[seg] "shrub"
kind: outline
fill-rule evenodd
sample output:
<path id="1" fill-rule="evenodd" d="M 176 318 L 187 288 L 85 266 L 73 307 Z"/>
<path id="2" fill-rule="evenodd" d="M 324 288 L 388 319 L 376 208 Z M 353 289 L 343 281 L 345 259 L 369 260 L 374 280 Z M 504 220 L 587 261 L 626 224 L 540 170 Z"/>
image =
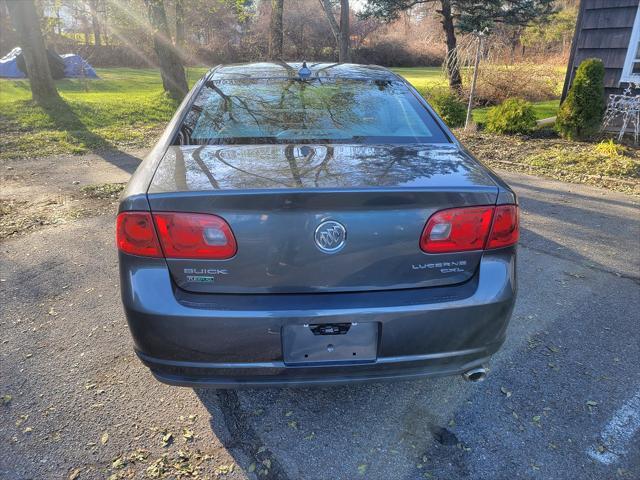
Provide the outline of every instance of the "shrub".
<path id="1" fill-rule="evenodd" d="M 486 124 L 486 130 L 493 133 L 510 134 L 523 134 L 528 133 L 536 127 L 536 120 L 535 113 L 531 104 L 524 100 L 517 98 L 513 98 L 507 100 L 500 105 L 488 110 Z"/>
<path id="2" fill-rule="evenodd" d="M 620 157 L 626 153 L 626 149 L 624 146 L 616 144 L 611 138 L 607 140 L 603 140 L 594 146 L 594 152 L 597 154 L 603 155 L 613 159 Z"/>
<path id="3" fill-rule="evenodd" d="M 391 41 L 383 39 L 371 45 L 363 46 L 353 50 L 352 55 L 354 62 L 366 64 L 373 64 L 398 67 L 437 66 L 442 64 L 444 56 L 438 49 L 418 49 L 414 46 L 403 41 Z"/>
<path id="4" fill-rule="evenodd" d="M 481 63 L 478 73 L 478 79 L 474 97 L 476 105 L 497 105 L 510 98 L 518 97 L 531 102 L 546 101 L 560 97 L 564 75 L 561 70 L 552 65 L 540 64 L 520 63 L 509 65 L 485 63 Z M 468 99 L 469 88 L 474 69 L 463 69 L 464 93 Z"/>
<path id="5" fill-rule="evenodd" d="M 434 109 L 438 114 L 450 128 L 456 128 L 464 126 L 466 118 L 466 105 L 454 94 L 447 92 L 438 92 L 429 96 L 429 102 Z"/>
<path id="6" fill-rule="evenodd" d="M 582 139 L 587 138 L 596 133 L 601 124 L 605 109 L 604 84 L 604 76 L 605 72 L 602 60 L 593 58 L 584 60 L 577 69 L 573 83 L 565 100 L 562 104 L 557 117 L 556 128 L 560 135 L 568 139 Z"/>

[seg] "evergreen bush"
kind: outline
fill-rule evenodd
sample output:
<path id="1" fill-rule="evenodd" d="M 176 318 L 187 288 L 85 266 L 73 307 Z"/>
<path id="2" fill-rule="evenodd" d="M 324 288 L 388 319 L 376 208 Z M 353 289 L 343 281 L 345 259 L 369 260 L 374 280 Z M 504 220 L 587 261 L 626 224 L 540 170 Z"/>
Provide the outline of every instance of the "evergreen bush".
<path id="1" fill-rule="evenodd" d="M 449 92 L 438 92 L 432 94 L 429 98 L 429 102 L 434 109 L 438 114 L 450 128 L 456 128 L 464 126 L 466 118 L 466 104 L 460 100 L 459 97 Z"/>
<path id="2" fill-rule="evenodd" d="M 577 69 L 573 83 L 565 100 L 559 110 L 556 122 L 556 129 L 561 136 L 571 140 L 588 138 L 597 132 L 601 124 L 605 110 L 604 81 L 605 70 L 602 60 L 593 58 L 584 60 Z"/>
<path id="3" fill-rule="evenodd" d="M 486 130 L 493 133 L 508 134 L 525 134 L 531 132 L 536 126 L 536 115 L 530 102 L 517 98 L 512 98 L 504 101 L 501 105 L 491 108 L 487 113 Z"/>

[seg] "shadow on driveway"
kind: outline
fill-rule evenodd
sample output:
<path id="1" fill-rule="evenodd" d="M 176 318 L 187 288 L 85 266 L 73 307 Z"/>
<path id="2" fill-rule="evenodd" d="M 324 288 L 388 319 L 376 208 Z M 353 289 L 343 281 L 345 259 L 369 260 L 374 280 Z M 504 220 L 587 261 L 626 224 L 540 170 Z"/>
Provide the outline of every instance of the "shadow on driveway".
<path id="1" fill-rule="evenodd" d="M 253 389 L 241 391 L 196 389 L 195 393 L 210 413 L 212 429 L 240 465 L 257 474 L 259 478 L 283 480 L 307 478 L 344 478 L 349 470 L 355 478 L 423 478 L 422 458 L 438 450 L 450 462 L 451 470 L 461 478 L 467 476 L 466 459 L 468 452 L 450 427 L 455 412 L 473 392 L 474 385 L 464 382 L 458 377 L 312 388 Z M 438 403 L 425 404 L 425 400 L 437 396 Z"/>

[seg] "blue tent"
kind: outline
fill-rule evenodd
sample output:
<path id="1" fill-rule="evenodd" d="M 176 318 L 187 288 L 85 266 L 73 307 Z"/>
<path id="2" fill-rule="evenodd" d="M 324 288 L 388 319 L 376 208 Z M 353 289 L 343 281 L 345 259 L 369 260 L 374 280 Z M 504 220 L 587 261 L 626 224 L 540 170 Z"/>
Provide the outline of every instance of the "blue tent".
<path id="1" fill-rule="evenodd" d="M 87 61 L 77 54 L 63 54 L 62 57 L 65 65 L 64 70 L 64 76 L 67 78 L 90 78 L 95 79 L 99 78 L 94 69 Z"/>
<path id="2" fill-rule="evenodd" d="M 25 73 L 21 71 L 18 67 L 17 62 L 17 58 L 22 52 L 20 47 L 17 47 L 12 50 L 6 55 L 0 59 L 0 77 L 5 78 L 26 78 Z"/>
<path id="3" fill-rule="evenodd" d="M 95 79 L 99 78 L 94 69 L 87 61 L 77 54 L 65 54 L 60 56 L 64 63 L 64 78 L 88 78 Z M 18 57 L 22 55 L 21 47 L 17 47 L 12 50 L 0 60 L 0 78 L 26 78 L 25 73 L 19 67 Z M 62 78 L 62 67 L 60 66 L 60 70 L 59 77 L 54 75 L 54 78 Z M 53 55 L 59 60 L 59 58 L 55 53 Z"/>

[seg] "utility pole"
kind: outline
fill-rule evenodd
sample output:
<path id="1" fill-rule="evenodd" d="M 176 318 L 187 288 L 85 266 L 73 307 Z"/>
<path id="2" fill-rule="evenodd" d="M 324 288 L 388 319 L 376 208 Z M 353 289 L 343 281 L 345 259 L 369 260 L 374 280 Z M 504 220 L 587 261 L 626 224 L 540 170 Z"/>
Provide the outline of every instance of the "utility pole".
<path id="1" fill-rule="evenodd" d="M 465 124 L 465 130 L 468 129 L 471 122 L 471 116 L 475 92 L 479 66 L 482 50 L 483 39 L 486 35 L 486 29 L 481 32 L 475 31 L 471 34 L 477 39 L 477 47 L 475 60 L 474 67 L 474 71 L 470 91 L 467 112 Z"/>

